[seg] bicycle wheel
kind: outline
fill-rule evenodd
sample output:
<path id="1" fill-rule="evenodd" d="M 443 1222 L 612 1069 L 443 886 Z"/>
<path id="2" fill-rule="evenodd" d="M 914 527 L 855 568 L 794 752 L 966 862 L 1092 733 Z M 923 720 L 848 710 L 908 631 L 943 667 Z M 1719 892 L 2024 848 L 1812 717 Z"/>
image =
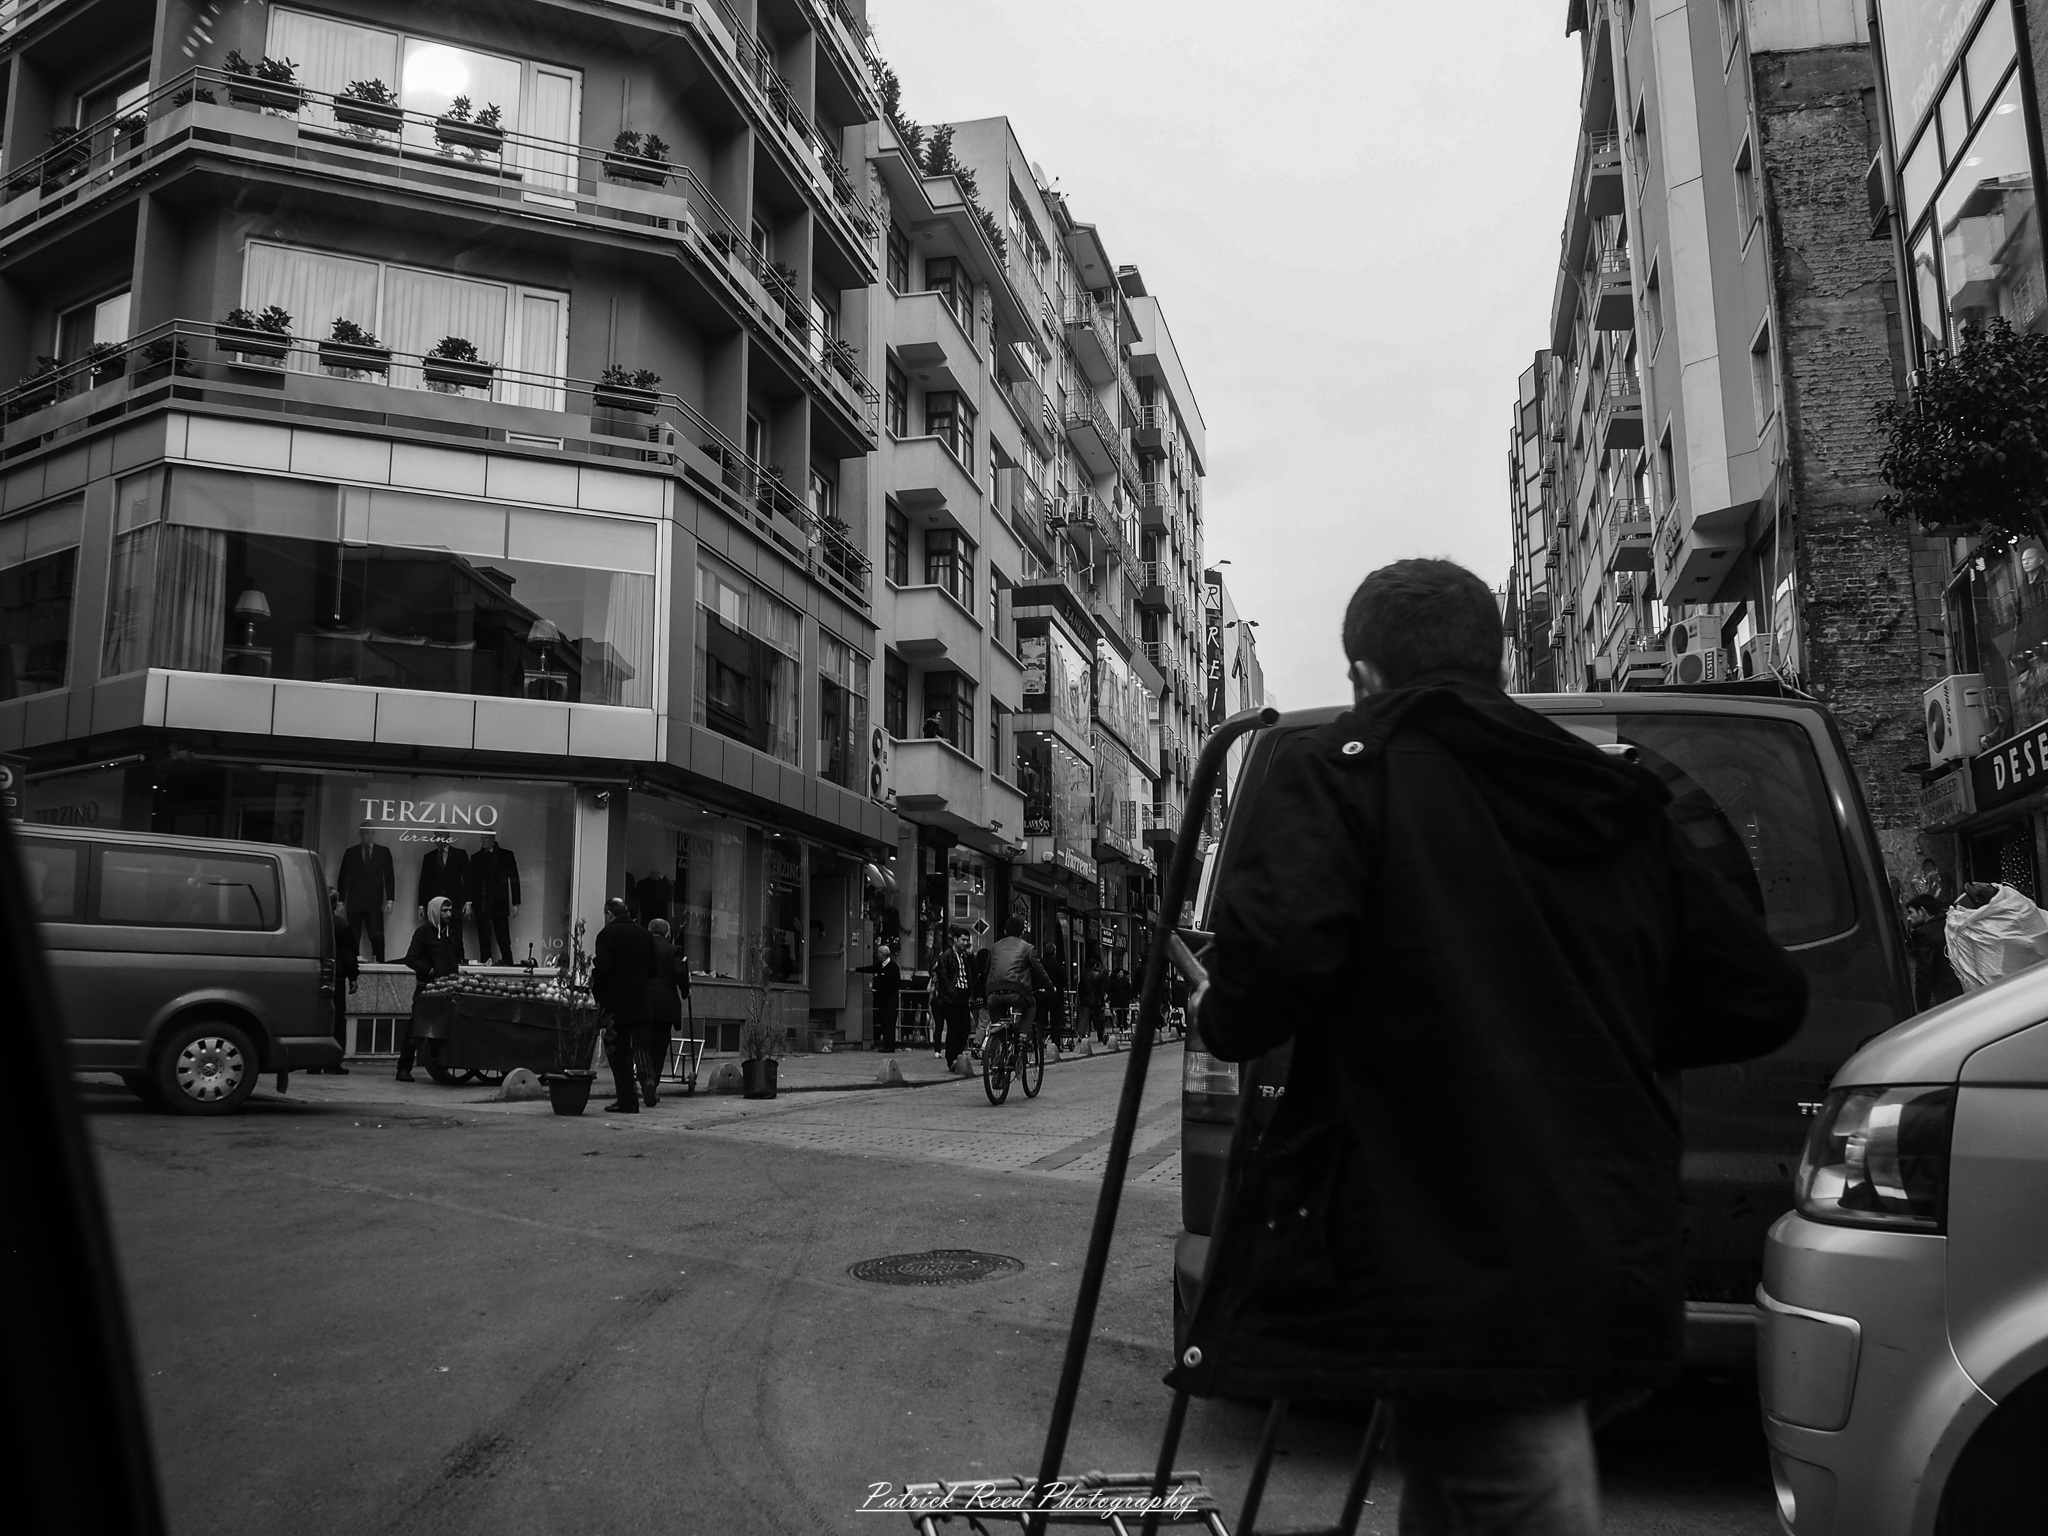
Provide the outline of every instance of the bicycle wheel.
<path id="1" fill-rule="evenodd" d="M 1019 1045 L 1018 1077 L 1027 1098 L 1036 1098 L 1042 1084 L 1045 1064 L 1045 1037 L 1034 1028 Z"/>
<path id="2" fill-rule="evenodd" d="M 1011 1075 L 1011 1044 L 1007 1029 L 992 1029 L 983 1047 L 982 1075 L 985 1092 L 991 1105 L 1001 1105 L 1007 1098 Z"/>

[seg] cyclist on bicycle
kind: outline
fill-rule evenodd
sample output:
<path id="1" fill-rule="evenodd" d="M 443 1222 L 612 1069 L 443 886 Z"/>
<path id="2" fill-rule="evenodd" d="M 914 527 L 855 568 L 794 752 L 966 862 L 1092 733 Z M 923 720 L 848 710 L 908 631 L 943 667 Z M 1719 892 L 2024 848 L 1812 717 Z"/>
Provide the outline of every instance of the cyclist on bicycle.
<path id="1" fill-rule="evenodd" d="M 1027 925 L 1022 917 L 1012 916 L 1005 925 L 1005 935 L 989 949 L 986 973 L 986 998 L 992 1015 L 997 1008 L 1007 1005 L 1017 1005 L 1023 1026 L 1034 1026 L 1037 1012 L 1037 991 L 1051 991 L 1052 983 L 1033 946 L 1022 937 Z"/>

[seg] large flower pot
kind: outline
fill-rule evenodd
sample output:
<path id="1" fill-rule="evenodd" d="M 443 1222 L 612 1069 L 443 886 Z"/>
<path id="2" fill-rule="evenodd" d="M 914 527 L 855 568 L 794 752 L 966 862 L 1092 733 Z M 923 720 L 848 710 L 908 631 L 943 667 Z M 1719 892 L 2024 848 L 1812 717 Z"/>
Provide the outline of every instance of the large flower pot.
<path id="1" fill-rule="evenodd" d="M 656 389 L 631 386 L 599 384 L 593 388 L 593 401 L 596 406 L 613 411 L 646 414 L 653 414 L 658 410 L 660 402 Z"/>
<path id="2" fill-rule="evenodd" d="M 294 84 L 265 81 L 252 76 L 230 76 L 226 86 L 230 101 L 235 104 L 295 114 L 303 104 L 303 92 Z"/>
<path id="3" fill-rule="evenodd" d="M 595 1073 L 570 1071 L 545 1076 L 551 1106 L 555 1115 L 578 1116 L 584 1112 L 595 1080 Z"/>
<path id="4" fill-rule="evenodd" d="M 493 381 L 495 365 L 485 362 L 474 362 L 455 359 L 427 357 L 422 359 L 423 376 L 428 384 L 456 388 L 490 389 Z"/>
<path id="5" fill-rule="evenodd" d="M 217 348 L 220 352 L 281 364 L 290 349 L 290 336 L 279 332 L 232 327 L 223 323 L 215 326 Z"/>
<path id="6" fill-rule="evenodd" d="M 330 370 L 359 373 L 388 374 L 391 361 L 391 349 L 328 340 L 318 343 L 319 362 Z"/>
<path id="7" fill-rule="evenodd" d="M 748 1059 L 741 1063 L 743 1080 L 743 1097 L 749 1099 L 774 1099 L 777 1092 L 777 1061 L 773 1058 Z"/>
<path id="8" fill-rule="evenodd" d="M 664 161 L 607 150 L 604 155 L 604 165 L 607 176 L 612 180 L 658 186 L 665 185 L 670 175 L 670 165 Z"/>
<path id="9" fill-rule="evenodd" d="M 373 102 L 342 96 L 333 99 L 332 105 L 333 115 L 339 123 L 380 132 L 399 133 L 404 124 L 403 110 L 396 105 Z"/>
<path id="10" fill-rule="evenodd" d="M 505 134 L 503 129 L 445 117 L 435 119 L 436 140 L 444 147 L 467 149 L 483 153 L 497 154 L 502 148 Z"/>

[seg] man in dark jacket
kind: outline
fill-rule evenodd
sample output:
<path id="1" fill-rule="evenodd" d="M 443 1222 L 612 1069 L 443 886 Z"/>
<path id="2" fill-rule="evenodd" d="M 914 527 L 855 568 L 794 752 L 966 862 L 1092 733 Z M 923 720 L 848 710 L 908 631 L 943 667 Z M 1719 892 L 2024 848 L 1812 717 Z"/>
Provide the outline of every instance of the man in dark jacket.
<path id="1" fill-rule="evenodd" d="M 855 973 L 872 975 L 876 1047 L 879 1052 L 893 1054 L 897 1048 L 896 1039 L 902 975 L 893 940 L 883 939 L 876 942 L 874 963 L 853 969 Z"/>
<path id="2" fill-rule="evenodd" d="M 606 925 L 594 941 L 591 991 L 614 1034 L 616 1048 L 608 1048 L 617 1090 L 615 1101 L 605 1107 L 609 1112 L 638 1113 L 637 1077 L 637 1053 L 646 1049 L 653 1031 L 649 1003 L 649 984 L 656 972 L 656 952 L 651 934 L 631 917 L 625 899 L 614 896 L 605 901 Z"/>
<path id="3" fill-rule="evenodd" d="M 461 942 L 455 929 L 452 904 L 444 897 L 436 897 L 427 905 L 426 918 L 415 931 L 403 962 L 416 974 L 415 1005 L 420 988 L 431 981 L 458 973 L 463 962 Z M 397 1080 L 411 1082 L 417 1048 L 413 1016 L 409 1013 L 400 1047 Z"/>
<path id="4" fill-rule="evenodd" d="M 423 916 L 434 897 L 447 899 L 456 918 L 470 916 L 472 901 L 468 854 L 455 843 L 450 833 L 437 833 L 435 845 L 422 858 L 417 881 L 416 902 Z M 456 926 L 455 933 L 457 945 L 461 944 L 460 927 Z M 488 954 L 479 957 L 488 960 Z"/>
<path id="5" fill-rule="evenodd" d="M 647 925 L 654 951 L 654 972 L 648 986 L 649 1026 L 644 1037 L 646 1046 L 639 1064 L 640 1082 L 648 1105 L 658 1102 L 658 1084 L 666 1062 L 669 1042 L 679 1031 L 683 1018 L 683 999 L 688 995 L 689 985 L 686 957 L 670 940 L 671 927 L 666 919 L 657 917 Z"/>
<path id="6" fill-rule="evenodd" d="M 956 1071 L 959 1056 L 967 1049 L 972 1027 L 971 998 L 974 978 L 969 949 L 969 932 L 964 926 L 950 929 L 950 944 L 934 963 L 931 985 L 931 1006 L 935 1031 L 940 1035 L 947 1071 Z"/>
<path id="7" fill-rule="evenodd" d="M 489 962 L 495 949 L 499 965 L 512 965 L 510 922 L 522 903 L 517 861 L 513 851 L 500 845 L 494 833 L 485 833 L 480 850 L 469 858 L 470 901 L 473 907 L 479 959 Z"/>
<path id="8" fill-rule="evenodd" d="M 1210 982 L 1192 1000 L 1208 1050 L 1241 1062 L 1293 1041 L 1285 1094 L 1244 1178 L 1172 1380 L 1204 1394 L 1388 1398 L 1406 1471 L 1402 1530 L 1593 1533 L 1599 1526 L 1587 1402 L 1656 1387 L 1676 1375 L 1683 1331 L 1678 1120 L 1656 1074 L 1767 1053 L 1791 1037 L 1804 1014 L 1805 980 L 1747 908 L 1699 862 L 1667 816 L 1662 782 L 1511 701 L 1499 688 L 1499 612 L 1484 582 L 1451 562 L 1409 560 L 1373 573 L 1354 596 L 1343 625 L 1357 706 L 1330 724 L 1280 741 L 1232 863 L 1219 876 Z"/>

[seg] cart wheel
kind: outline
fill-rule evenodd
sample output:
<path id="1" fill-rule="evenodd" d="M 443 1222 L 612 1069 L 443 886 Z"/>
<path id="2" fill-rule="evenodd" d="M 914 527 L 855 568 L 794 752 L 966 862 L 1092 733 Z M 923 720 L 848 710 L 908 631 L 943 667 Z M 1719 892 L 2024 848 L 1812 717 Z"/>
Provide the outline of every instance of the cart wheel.
<path id="1" fill-rule="evenodd" d="M 479 1070 L 469 1075 L 472 1079 L 484 1085 L 492 1086 L 501 1085 L 507 1074 L 502 1071 Z"/>

